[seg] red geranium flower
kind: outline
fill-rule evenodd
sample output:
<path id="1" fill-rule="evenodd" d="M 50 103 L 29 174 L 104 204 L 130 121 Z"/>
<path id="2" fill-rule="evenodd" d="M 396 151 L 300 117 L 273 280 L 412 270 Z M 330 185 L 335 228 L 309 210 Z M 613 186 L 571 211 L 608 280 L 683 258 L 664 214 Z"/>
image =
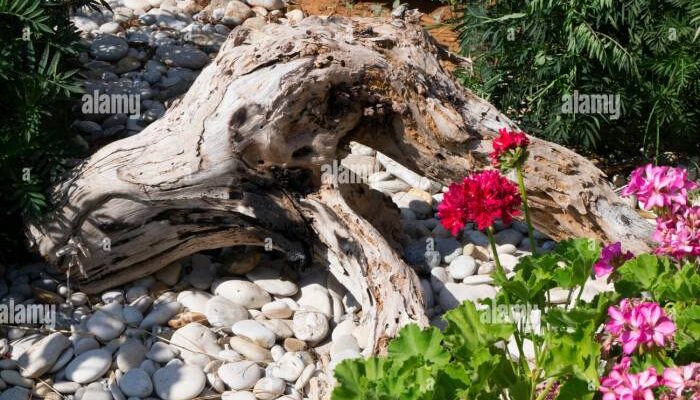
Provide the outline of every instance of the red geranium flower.
<path id="1" fill-rule="evenodd" d="M 508 131 L 505 127 L 498 130 L 500 135 L 492 141 L 493 151 L 490 155 L 492 165 L 504 169 L 509 169 L 519 163 L 524 162 L 527 156 L 527 147 L 529 144 L 529 140 L 523 132 Z"/>
<path id="2" fill-rule="evenodd" d="M 521 197 L 516 186 L 495 170 L 487 170 L 467 176 L 462 182 L 452 184 L 444 195 L 443 201 L 438 205 L 438 215 L 444 227 L 455 235 L 463 228 L 468 221 L 474 221 L 477 225 L 478 229 L 483 230 L 493 225 L 495 220 L 499 219 L 504 223 L 510 223 L 513 217 L 520 214 Z"/>

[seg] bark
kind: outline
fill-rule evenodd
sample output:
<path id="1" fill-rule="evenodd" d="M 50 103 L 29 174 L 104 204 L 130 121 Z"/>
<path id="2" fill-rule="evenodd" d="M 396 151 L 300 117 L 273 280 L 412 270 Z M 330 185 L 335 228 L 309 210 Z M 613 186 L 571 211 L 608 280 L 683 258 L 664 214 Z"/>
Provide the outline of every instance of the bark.
<path id="1" fill-rule="evenodd" d="M 352 140 L 377 149 L 409 169 L 444 185 L 488 164 L 489 145 L 498 128 L 516 126 L 486 102 L 458 85 L 436 56 L 443 53 L 410 16 L 404 20 L 350 19 L 309 17 L 297 26 L 269 24 L 255 28 L 239 27 L 233 31 L 213 62 L 203 70 L 187 94 L 169 109 L 165 116 L 137 135 L 108 144 L 73 171 L 72 176 L 54 189 L 53 210 L 44 220 L 31 223 L 27 229 L 31 242 L 48 261 L 68 269 L 67 257 L 55 254 L 69 243 L 87 248 L 87 254 L 77 256 L 85 275 L 74 272 L 84 292 L 95 293 L 149 274 L 176 260 L 199 251 L 237 245 L 265 245 L 266 239 L 293 264 L 322 263 L 362 304 L 362 321 L 372 334 L 367 354 L 383 350 L 386 341 L 406 322 L 426 323 L 417 275 L 400 257 L 398 211 L 388 198 L 362 184 L 340 185 L 321 181 L 320 168 L 344 157 Z M 644 251 L 650 227 L 615 195 L 599 170 L 584 158 L 560 146 L 533 138 L 526 177 L 536 227 L 556 239 L 587 235 L 607 241 L 620 240 L 628 250 Z M 101 246 L 106 239 L 112 244 L 107 252 Z"/>

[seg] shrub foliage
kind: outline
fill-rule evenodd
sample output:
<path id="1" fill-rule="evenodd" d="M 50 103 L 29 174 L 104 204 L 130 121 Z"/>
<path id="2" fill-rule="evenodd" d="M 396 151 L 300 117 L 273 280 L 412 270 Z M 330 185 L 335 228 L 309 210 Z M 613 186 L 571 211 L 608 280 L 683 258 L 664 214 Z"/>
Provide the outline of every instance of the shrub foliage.
<path id="1" fill-rule="evenodd" d="M 461 71 L 464 83 L 520 123 L 525 130 L 551 140 L 592 149 L 602 143 L 637 151 L 642 146 L 647 155 L 653 156 L 666 149 L 681 149 L 692 153 L 700 142 L 700 118 L 698 114 L 700 81 L 700 0 L 634 0 L 621 2 L 612 0 L 534 1 L 486 1 L 452 0 L 463 12 L 458 24 L 462 51 L 473 58 L 472 70 Z M 562 113 L 563 95 L 573 95 L 574 91 L 584 94 L 620 94 L 621 116 L 613 120 L 609 114 Z"/>
<path id="2" fill-rule="evenodd" d="M 76 30 L 68 18 L 70 10 L 82 7 L 97 7 L 99 0 L 78 0 L 56 1 L 34 0 L 0 0 L 0 94 L 0 109 L 2 113 L 0 120 L 0 185 L 3 189 L 0 199 L 0 207 L 5 213 L 3 227 L 0 231 L 0 244 L 6 257 L 10 252 L 22 249 L 21 237 L 22 218 L 38 218 L 47 206 L 45 191 L 53 180 L 65 170 L 67 160 L 76 150 L 69 127 L 71 119 L 69 100 L 81 91 L 77 79 L 77 55 L 81 48 Z"/>

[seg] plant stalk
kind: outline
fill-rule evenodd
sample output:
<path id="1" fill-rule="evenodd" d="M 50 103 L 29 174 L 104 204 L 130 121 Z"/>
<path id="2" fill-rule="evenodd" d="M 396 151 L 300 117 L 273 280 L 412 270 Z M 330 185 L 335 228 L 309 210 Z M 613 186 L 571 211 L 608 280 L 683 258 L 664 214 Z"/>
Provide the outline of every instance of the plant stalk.
<path id="1" fill-rule="evenodd" d="M 537 250 L 536 241 L 534 237 L 534 229 L 531 220 L 529 208 L 527 195 L 522 171 L 522 165 L 516 165 L 516 171 L 518 180 L 518 184 L 520 191 L 523 205 L 523 209 L 525 216 L 526 223 L 528 228 L 529 241 L 531 249 L 532 254 L 535 255 L 537 254 Z"/>
<path id="2" fill-rule="evenodd" d="M 536 399 L 537 400 L 541 400 L 545 399 L 547 395 L 556 381 L 555 379 L 551 379 L 547 384 L 544 389 Z"/>
<path id="3" fill-rule="evenodd" d="M 505 271 L 501 265 L 497 250 L 495 239 L 493 235 L 493 228 L 494 227 L 490 226 L 486 229 L 487 233 L 494 260 L 496 267 L 496 269 L 500 272 L 505 276 Z"/>

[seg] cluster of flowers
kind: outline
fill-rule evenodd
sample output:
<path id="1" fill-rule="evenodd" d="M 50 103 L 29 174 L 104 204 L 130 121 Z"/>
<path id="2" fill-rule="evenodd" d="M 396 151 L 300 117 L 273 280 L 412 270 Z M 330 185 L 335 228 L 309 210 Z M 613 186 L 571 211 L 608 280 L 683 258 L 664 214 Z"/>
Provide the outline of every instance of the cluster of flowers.
<path id="1" fill-rule="evenodd" d="M 475 222 L 479 230 L 484 230 L 493 225 L 496 220 L 501 220 L 504 224 L 509 224 L 515 216 L 520 215 L 520 208 L 522 201 L 517 186 L 504 177 L 496 170 L 487 170 L 476 173 L 470 174 L 461 181 L 450 185 L 442 201 L 438 206 L 438 215 L 443 226 L 455 236 L 465 225 L 469 221 Z M 524 133 L 508 131 L 500 128 L 498 137 L 492 141 L 494 151 L 489 155 L 494 166 L 509 166 L 503 170 L 523 164 L 527 156 L 527 146 L 529 141 Z"/>
<path id="2" fill-rule="evenodd" d="M 673 256 L 678 259 L 700 256 L 700 206 L 691 206 L 688 201 L 688 191 L 698 188 L 698 184 L 688 179 L 686 169 L 663 166 L 655 166 L 649 164 L 636 169 L 631 175 L 629 184 L 622 191 L 623 196 L 635 196 L 645 210 L 654 210 L 657 214 L 657 227 L 653 237 L 659 244 L 656 253 Z"/>
<path id="3" fill-rule="evenodd" d="M 658 303 L 636 300 L 623 299 L 617 307 L 613 306 L 608 309 L 609 319 L 605 326 L 605 330 L 615 344 L 621 344 L 624 355 L 607 376 L 602 379 L 600 390 L 603 395 L 603 400 L 655 400 L 654 390 L 658 388 L 661 393 L 660 400 L 700 400 L 700 364 L 695 363 L 685 366 L 665 368 L 662 375 L 658 374 L 656 369 L 652 367 L 637 373 L 630 373 L 631 355 L 636 353 L 653 352 L 662 349 L 672 342 L 676 327 L 675 323 L 668 317 Z"/>
<path id="4" fill-rule="evenodd" d="M 661 400 L 700 400 L 700 364 L 695 363 L 680 367 L 667 367 L 661 375 L 652 367 L 637 373 L 630 372 L 632 356 L 662 351 L 672 341 L 677 327 L 658 303 L 633 299 L 623 299 L 619 305 L 608 308 L 609 319 L 604 327 L 607 336 L 606 347 L 616 345 L 622 348 L 622 358 L 602 380 L 600 389 L 604 400 L 655 400 L 654 391 L 660 392 Z M 438 215 L 444 227 L 456 236 L 469 220 L 475 222 L 479 230 L 490 229 L 497 220 L 507 223 L 520 214 L 522 205 L 530 229 L 526 195 L 522 177 L 522 167 L 527 158 L 529 141 L 525 134 L 502 129 L 492 143 L 494 151 L 490 154 L 491 163 L 497 170 L 488 170 L 469 175 L 460 182 L 451 184 L 438 208 Z M 660 244 L 657 252 L 671 255 L 679 259 L 690 256 L 700 256 L 700 207 L 688 205 L 688 192 L 699 186 L 688 180 L 686 170 L 648 165 L 634 171 L 629 184 L 623 191 L 623 195 L 635 195 L 645 209 L 655 211 L 659 216 L 654 237 Z M 593 271 L 597 277 L 614 274 L 615 270 L 634 256 L 631 252 L 624 252 L 619 242 L 605 246 Z M 514 168 L 518 174 L 520 190 L 498 171 L 507 171 Z M 493 237 L 488 235 L 493 247 Z"/>
<path id="5" fill-rule="evenodd" d="M 638 373 L 630 373 L 631 357 L 623 357 L 620 363 L 616 365 L 607 377 L 603 378 L 601 385 L 601 391 L 603 395 L 603 400 L 655 400 L 654 389 L 666 387 L 658 399 L 663 400 L 700 400 L 700 363 L 693 363 L 686 366 L 665 368 L 662 375 L 658 374 L 656 370 L 652 367 Z"/>
<path id="6" fill-rule="evenodd" d="M 674 322 L 669 319 L 659 304 L 652 302 L 642 302 L 623 298 L 618 307 L 609 307 L 608 312 L 609 319 L 605 326 L 606 331 L 614 340 L 622 345 L 623 353 L 629 355 L 637 351 L 651 350 L 655 347 L 663 348 L 667 342 L 671 340 L 676 329 Z"/>
<path id="7" fill-rule="evenodd" d="M 509 131 L 505 128 L 499 129 L 499 136 L 494 139 L 492 143 L 493 148 L 493 152 L 489 154 L 490 159 L 493 166 L 505 171 L 516 167 L 524 162 L 527 158 L 527 148 L 529 144 L 529 140 L 525 134 L 521 132 Z"/>
<path id="8" fill-rule="evenodd" d="M 497 171 L 493 170 L 487 170 L 469 175 L 460 182 L 451 184 L 438 208 L 438 214 L 444 227 L 455 235 L 464 227 L 467 221 L 475 221 L 479 230 L 488 229 L 498 218 L 506 224 L 511 222 L 513 217 L 519 215 L 521 200 L 517 187 Z"/>
<path id="9" fill-rule="evenodd" d="M 665 347 L 673 341 L 676 326 L 658 303 L 633 299 L 623 299 L 619 304 L 608 309 L 609 318 L 604 328 L 608 338 L 605 347 L 621 345 L 623 357 L 601 381 L 600 389 L 604 400 L 655 400 L 655 390 L 662 400 L 700 400 L 700 364 L 696 363 L 685 366 L 665 368 L 661 375 L 654 367 L 635 373 L 630 372 L 631 361 L 635 354 L 662 352 Z M 629 184 L 622 191 L 623 196 L 635 196 L 644 210 L 653 210 L 657 215 L 657 227 L 653 237 L 659 244 L 656 253 L 672 256 L 678 259 L 700 256 L 700 207 L 689 205 L 688 192 L 699 187 L 696 183 L 689 180 L 685 169 L 668 167 L 657 167 L 650 164 L 637 169 L 632 173 Z M 635 256 L 630 252 L 624 252 L 619 242 L 604 247 L 599 260 L 593 265 L 596 278 L 614 274 L 616 269 Z"/>

